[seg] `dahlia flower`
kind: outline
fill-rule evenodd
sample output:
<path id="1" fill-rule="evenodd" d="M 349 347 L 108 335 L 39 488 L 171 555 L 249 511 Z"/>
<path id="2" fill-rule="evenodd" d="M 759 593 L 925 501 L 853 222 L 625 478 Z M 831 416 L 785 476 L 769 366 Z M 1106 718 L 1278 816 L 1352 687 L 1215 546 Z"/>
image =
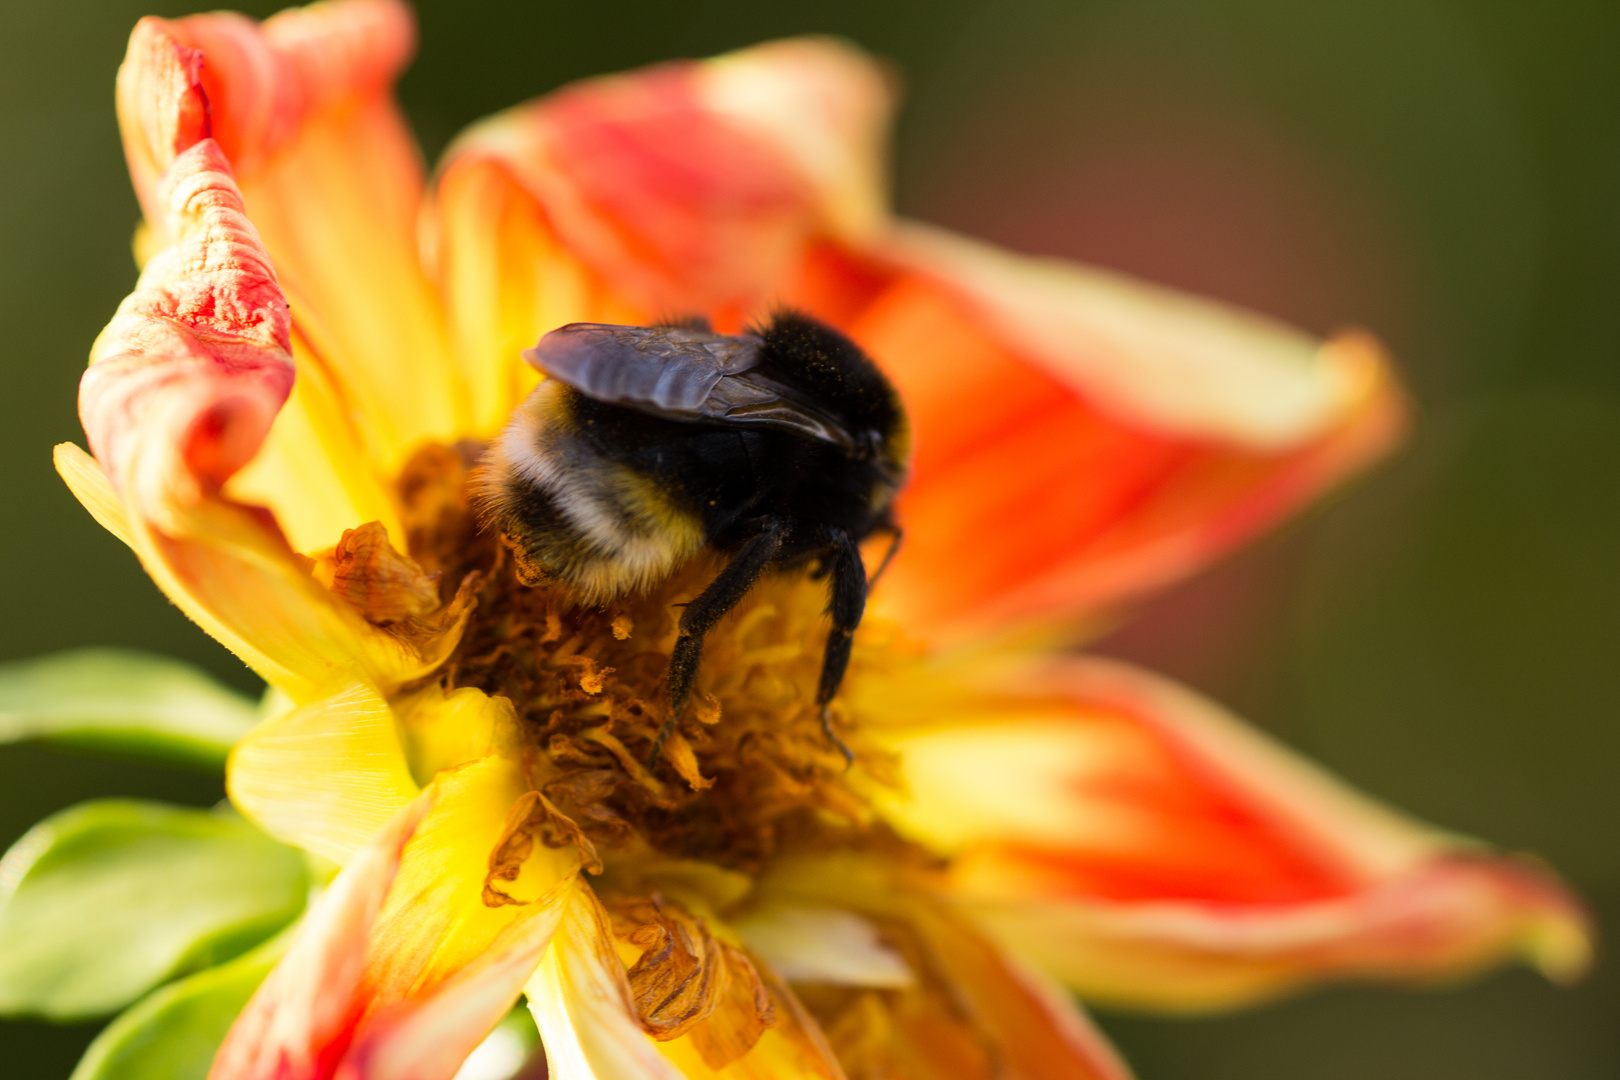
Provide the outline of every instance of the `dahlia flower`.
<path id="1" fill-rule="evenodd" d="M 557 1080 L 726 1077 L 1126 1077 L 1127 1071 L 1069 996 L 1179 1011 L 1240 1005 L 1326 978 L 1448 979 L 1515 956 L 1561 978 L 1585 963 L 1586 933 L 1577 905 L 1538 865 L 1417 823 L 1354 793 L 1192 693 L 1136 668 L 1071 651 L 1107 617 L 1252 537 L 1383 453 L 1403 429 L 1403 398 L 1379 343 L 1359 332 L 1320 341 L 1265 319 L 1070 263 L 1024 258 L 888 214 L 883 151 L 893 88 L 880 67 L 848 44 L 809 37 L 577 84 L 473 126 L 427 178 L 390 86 L 413 50 L 413 20 L 397 0 L 331 0 L 256 23 L 227 12 L 138 23 L 117 82 L 118 117 L 145 220 L 135 240 L 141 280 L 95 344 L 79 402 L 90 451 L 58 446 L 58 471 L 95 518 L 127 543 L 171 600 L 269 683 L 265 715 L 233 748 L 226 777 L 231 803 L 265 834 L 343 867 L 238 991 L 247 1001 L 214 1060 L 212 1078 L 448 1078 L 522 997 Z M 646 593 L 597 609 L 517 580 L 509 552 L 468 513 L 466 472 L 539 377 L 519 357 L 542 333 L 573 320 L 645 325 L 671 313 L 702 313 L 727 330 L 785 303 L 842 329 L 885 367 L 908 406 L 917 455 L 899 511 L 909 539 L 875 593 L 832 719 L 855 764 L 825 740 L 814 707 L 823 587 L 793 574 L 766 579 L 710 636 L 693 706 L 650 767 L 643 762 L 665 713 L 660 687 L 680 608 L 714 573 L 703 559 Z"/>

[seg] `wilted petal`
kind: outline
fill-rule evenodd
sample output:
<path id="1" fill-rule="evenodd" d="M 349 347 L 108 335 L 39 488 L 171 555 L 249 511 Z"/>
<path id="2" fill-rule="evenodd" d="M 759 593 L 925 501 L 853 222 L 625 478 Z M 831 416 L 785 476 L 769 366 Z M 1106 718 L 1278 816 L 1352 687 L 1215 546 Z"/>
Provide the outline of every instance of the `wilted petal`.
<path id="1" fill-rule="evenodd" d="M 773 1009 L 773 1026 L 763 1031 L 745 1054 L 718 1068 L 705 1059 L 716 1056 L 711 1048 L 706 1055 L 701 1030 L 657 1045 L 667 1058 L 676 1064 L 685 1080 L 844 1080 L 845 1073 L 815 1021 L 786 984 L 765 971 Z M 722 1025 L 731 1017 L 721 1010 L 703 1022 L 709 1029 Z"/>
<path id="2" fill-rule="evenodd" d="M 523 988 L 545 1047 L 551 1080 L 683 1080 L 682 1072 L 662 1055 L 638 1023 L 623 965 L 616 952 L 606 917 L 599 902 L 585 885 L 574 885 L 552 944 L 531 981 Z"/>
<path id="3" fill-rule="evenodd" d="M 1023 677 L 1011 693 L 967 698 L 955 714 L 917 716 L 917 727 L 895 730 L 907 789 L 885 811 L 905 834 L 951 854 L 954 890 L 1013 948 L 1083 993 L 1103 1000 L 1178 1008 L 1215 1007 L 1265 997 L 1305 982 L 1335 977 L 1448 979 L 1518 955 L 1556 979 L 1577 975 L 1588 961 L 1588 927 L 1577 904 L 1548 873 L 1529 861 L 1491 855 L 1470 842 L 1420 825 L 1359 796 L 1184 689 L 1119 663 L 1092 659 L 1059 662 Z"/>
<path id="4" fill-rule="evenodd" d="M 799 1078 L 842 1080 L 843 1073 L 812 1019 L 778 976 L 759 958 L 744 951 L 730 929 L 713 918 L 697 915 L 679 902 L 655 893 L 650 899 L 613 898 L 613 929 L 621 957 L 632 962 L 627 974 L 631 1002 L 643 1031 L 657 1039 L 657 1048 L 690 1080 L 712 1077 L 769 1080 Z"/>
<path id="5" fill-rule="evenodd" d="M 218 141 L 237 173 L 249 214 L 264 237 L 296 316 L 300 370 L 318 368 L 322 393 L 333 401 L 296 402 L 302 414 L 270 442 L 269 454 L 286 456 L 307 484 L 320 484 L 328 501 L 342 492 L 333 479 L 350 470 L 349 495 L 375 503 L 375 493 L 364 489 L 368 470 L 387 475 L 422 438 L 451 439 L 459 429 L 461 396 L 448 365 L 442 319 L 436 295 L 420 269 L 414 233 L 423 179 L 418 152 L 391 95 L 391 83 L 415 47 L 411 12 L 396 0 L 337 0 L 282 12 L 261 24 L 229 12 L 173 20 L 145 19 L 136 28 L 119 82 L 119 111 L 132 171 L 152 228 L 161 240 L 164 229 L 153 195 L 166 147 L 200 132 Z M 370 460 L 332 456 L 345 440 L 365 451 Z M 362 509 L 348 526 L 373 517 Z M 327 458 L 324 471 L 304 459 Z"/>
<path id="6" fill-rule="evenodd" d="M 135 289 L 98 339 L 80 389 L 80 416 L 102 470 L 87 468 L 78 450 L 59 446 L 56 460 L 64 478 L 98 518 L 130 542 L 155 580 L 187 614 L 293 698 L 307 702 L 359 678 L 386 687 L 417 677 L 443 659 L 460 629 L 460 609 L 446 609 L 430 630 L 406 636 L 379 629 L 315 581 L 268 514 L 221 496 L 222 486 L 259 452 L 293 381 L 288 308 L 258 233 L 248 219 L 230 166 L 212 138 L 175 153 L 148 186 L 149 213 L 158 214 L 168 245 L 150 258 Z M 181 94 L 150 104 L 142 120 L 150 127 L 187 131 L 185 125 L 161 125 L 162 106 L 182 114 L 189 99 Z M 137 45 L 151 36 L 138 30 Z"/>
<path id="7" fill-rule="evenodd" d="M 439 179 L 429 230 L 462 364 L 474 396 L 477 431 L 497 427 L 532 378 L 514 354 L 563 321 L 641 321 L 674 313 L 703 312 L 734 323 L 774 301 L 816 235 L 860 236 L 876 227 L 883 199 L 881 144 L 889 107 L 887 85 L 869 58 L 827 38 L 772 43 L 700 63 L 672 63 L 625 75 L 585 81 L 476 125 L 452 147 Z"/>
<path id="8" fill-rule="evenodd" d="M 1258 316 L 1059 260 L 1020 257 L 926 227 L 901 223 L 883 240 L 860 249 L 822 247 L 788 297 L 847 330 L 888 370 L 908 404 L 916 450 L 912 479 L 900 502 L 908 541 L 877 601 L 938 639 L 1022 624 L 1069 624 L 1177 580 L 1286 516 L 1387 449 L 1402 429 L 1403 403 L 1380 347 L 1363 334 L 1322 342 Z"/>

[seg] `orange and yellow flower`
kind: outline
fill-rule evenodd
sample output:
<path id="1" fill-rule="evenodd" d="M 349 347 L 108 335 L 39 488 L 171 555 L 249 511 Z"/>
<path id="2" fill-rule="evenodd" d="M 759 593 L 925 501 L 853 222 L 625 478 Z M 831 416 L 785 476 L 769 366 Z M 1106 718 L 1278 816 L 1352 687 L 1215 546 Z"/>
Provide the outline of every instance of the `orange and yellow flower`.
<path id="1" fill-rule="evenodd" d="M 140 282 L 95 345 L 79 402 L 91 452 L 59 446 L 57 468 L 96 519 L 128 543 L 173 602 L 268 680 L 279 706 L 232 754 L 231 800 L 270 834 L 345 865 L 215 1059 L 214 1077 L 447 1077 L 522 993 L 558 1080 L 702 1077 L 1123 1077 L 1125 1069 L 1060 988 L 1129 1004 L 1193 1010 L 1246 1002 L 1325 977 L 1447 978 L 1517 955 L 1560 979 L 1584 967 L 1588 935 L 1578 906 L 1543 869 L 1421 825 L 1356 795 L 1194 695 L 1139 670 L 1065 651 L 1106 614 L 1185 575 L 1287 515 L 1388 448 L 1403 428 L 1403 399 L 1377 342 L 1357 333 L 1320 342 L 1264 319 L 1076 265 L 1016 256 L 887 214 L 883 164 L 891 88 L 876 65 L 844 43 L 808 38 L 582 83 L 475 125 L 427 179 L 390 87 L 414 47 L 410 13 L 394 0 L 331 0 L 256 23 L 232 13 L 140 22 L 118 79 L 118 116 L 142 209 Z M 703 583 L 703 565 L 603 612 L 516 583 L 500 545 L 471 523 L 464 472 L 536 378 L 518 353 L 568 321 L 644 323 L 669 312 L 703 312 L 727 329 L 779 302 L 801 307 L 848 332 L 887 369 L 908 403 L 917 451 L 901 510 L 908 546 L 875 596 L 835 718 L 858 760 L 847 772 L 812 711 L 821 598 L 815 585 L 785 577 L 763 584 L 712 636 L 694 710 L 651 771 L 640 762 L 662 717 L 657 685 L 681 603 Z"/>

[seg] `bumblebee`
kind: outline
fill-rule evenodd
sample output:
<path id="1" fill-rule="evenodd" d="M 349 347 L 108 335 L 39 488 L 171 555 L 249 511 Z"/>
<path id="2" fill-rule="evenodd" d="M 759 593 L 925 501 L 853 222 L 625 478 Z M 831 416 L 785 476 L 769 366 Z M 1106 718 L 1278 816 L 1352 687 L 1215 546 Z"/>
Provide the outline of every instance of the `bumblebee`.
<path id="1" fill-rule="evenodd" d="M 652 587 L 700 552 L 713 550 L 728 561 L 711 583 L 684 608 L 668 669 L 669 712 L 650 753 L 655 761 L 692 689 L 706 633 L 747 594 L 765 571 L 807 569 L 827 581 L 831 624 L 816 694 L 822 728 L 848 759 L 850 753 L 829 727 L 828 707 L 843 678 L 869 589 L 895 552 L 901 535 L 892 517 L 892 502 L 906 475 L 908 428 L 898 395 L 876 366 L 850 339 L 806 315 L 789 311 L 740 336 L 717 334 L 702 319 L 651 327 L 574 323 L 550 332 L 523 357 L 547 376 L 521 406 L 487 455 L 475 490 L 480 519 L 510 541 L 523 583 L 562 582 L 585 604 L 598 604 Z M 878 531 L 893 536 L 887 556 L 869 581 L 858 544 Z"/>

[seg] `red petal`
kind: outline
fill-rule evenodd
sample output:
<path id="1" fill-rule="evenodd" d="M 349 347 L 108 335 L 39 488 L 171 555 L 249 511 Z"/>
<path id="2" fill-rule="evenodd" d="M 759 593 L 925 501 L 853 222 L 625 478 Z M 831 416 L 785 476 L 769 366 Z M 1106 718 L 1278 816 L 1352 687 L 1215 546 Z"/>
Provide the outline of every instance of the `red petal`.
<path id="1" fill-rule="evenodd" d="M 888 812 L 903 831 L 954 854 L 951 873 L 957 891 L 1016 950 L 1096 998 L 1182 1008 L 1218 1006 L 1271 995 L 1298 984 L 1333 977 L 1447 978 L 1519 956 L 1556 978 L 1575 977 L 1588 962 L 1590 929 L 1579 905 L 1550 874 L 1529 860 L 1492 855 L 1467 841 L 1415 823 L 1354 793 L 1190 692 L 1125 665 L 1092 659 L 1058 662 L 1023 681 L 1003 697 L 975 701 L 962 718 L 930 717 L 894 740 L 903 757 L 907 793 Z"/>
<path id="2" fill-rule="evenodd" d="M 547 231 L 625 304 L 647 313 L 702 312 L 734 323 L 772 302 L 816 235 L 870 230 L 882 195 L 876 145 L 887 115 L 888 94 L 872 61 L 835 41 L 808 38 L 773 43 L 703 62 L 675 62 L 623 75 L 585 81 L 477 125 L 451 149 L 445 175 L 482 162 L 495 163 L 517 181 L 542 211 Z M 447 244 L 474 250 L 481 238 L 450 233 Z"/>
<path id="3" fill-rule="evenodd" d="M 246 218 L 230 167 L 212 139 L 185 149 L 159 178 L 156 189 L 174 245 L 150 261 L 138 286 L 98 340 L 80 388 L 80 415 L 94 452 L 128 499 L 140 500 L 137 510 L 156 514 L 169 498 L 193 499 L 223 482 L 255 454 L 292 385 L 288 308 L 255 230 Z"/>
<path id="4" fill-rule="evenodd" d="M 1403 403 L 1376 342 L 1352 335 L 1322 345 L 1265 319 L 1086 268 L 1019 257 L 913 226 L 862 253 L 827 246 L 810 261 L 791 298 L 848 330 L 885 366 L 907 402 L 915 447 L 913 474 L 899 506 L 908 541 L 878 600 L 912 625 L 927 626 L 931 637 L 955 638 L 1020 623 L 1074 623 L 1181 578 L 1282 519 L 1386 450 L 1402 429 Z"/>
<path id="5" fill-rule="evenodd" d="M 306 916 L 293 945 L 239 1016 L 216 1056 L 209 1080 L 300 1080 L 329 1077 L 346 1052 L 365 1003 L 357 993 L 363 975 L 369 934 L 396 874 L 404 848 L 430 804 L 425 794 L 401 811 L 364 849 L 357 853 Z"/>

